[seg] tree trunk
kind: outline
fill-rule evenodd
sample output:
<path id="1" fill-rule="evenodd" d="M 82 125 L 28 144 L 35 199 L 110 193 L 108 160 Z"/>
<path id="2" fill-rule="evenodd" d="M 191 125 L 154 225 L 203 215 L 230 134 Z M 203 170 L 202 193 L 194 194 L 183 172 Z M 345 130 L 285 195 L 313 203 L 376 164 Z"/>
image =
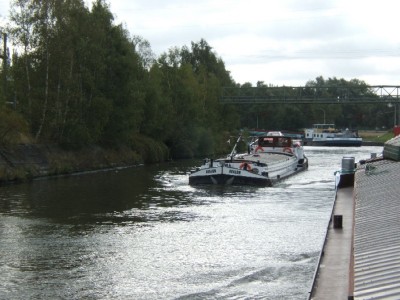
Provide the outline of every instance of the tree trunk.
<path id="1" fill-rule="evenodd" d="M 61 128 L 60 139 L 62 139 L 66 123 L 69 110 L 69 103 L 71 91 L 70 91 L 72 83 L 73 72 L 73 68 L 74 62 L 73 55 L 72 53 L 71 57 L 69 77 L 69 83 L 67 88 L 66 95 L 65 105 L 62 123 Z"/>
<path id="2" fill-rule="evenodd" d="M 28 107 L 29 121 L 32 122 L 32 107 L 31 90 L 30 77 L 28 59 L 28 55 L 26 49 L 25 51 L 25 68 L 27 80 L 27 89 L 28 89 L 27 93 L 28 103 Z"/>
<path id="3" fill-rule="evenodd" d="M 48 102 L 49 86 L 49 59 L 48 44 L 46 47 L 46 70 L 45 89 L 45 96 L 42 112 L 42 116 L 39 128 L 37 132 L 35 137 L 36 141 L 40 138 L 42 131 L 44 123 L 45 123 L 47 111 Z"/>

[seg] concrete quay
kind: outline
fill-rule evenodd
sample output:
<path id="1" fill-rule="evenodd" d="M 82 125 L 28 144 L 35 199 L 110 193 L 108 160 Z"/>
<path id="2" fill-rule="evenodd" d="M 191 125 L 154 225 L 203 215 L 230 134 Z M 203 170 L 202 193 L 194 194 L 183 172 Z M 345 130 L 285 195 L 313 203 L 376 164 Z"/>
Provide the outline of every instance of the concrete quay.
<path id="1" fill-rule="evenodd" d="M 353 195 L 353 186 L 341 188 L 337 190 L 336 196 L 331 218 L 327 229 L 327 233 L 323 249 L 322 249 L 319 263 L 314 283 L 309 299 L 331 300 L 338 299 L 347 299 L 349 292 L 350 273 L 349 270 L 350 266 L 351 250 L 353 234 L 353 210 L 354 206 Z"/>

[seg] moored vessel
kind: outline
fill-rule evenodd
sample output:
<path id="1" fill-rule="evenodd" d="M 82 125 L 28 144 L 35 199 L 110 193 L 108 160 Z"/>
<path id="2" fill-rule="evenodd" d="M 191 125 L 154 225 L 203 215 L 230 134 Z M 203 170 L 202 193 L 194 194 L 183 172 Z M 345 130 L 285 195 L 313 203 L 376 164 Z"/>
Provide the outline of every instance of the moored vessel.
<path id="1" fill-rule="evenodd" d="M 358 147 L 362 145 L 362 138 L 358 136 L 357 131 L 347 129 L 341 130 L 336 129 L 334 124 L 313 124 L 313 128 L 306 129 L 305 132 L 304 144 L 312 146 L 354 146 Z"/>

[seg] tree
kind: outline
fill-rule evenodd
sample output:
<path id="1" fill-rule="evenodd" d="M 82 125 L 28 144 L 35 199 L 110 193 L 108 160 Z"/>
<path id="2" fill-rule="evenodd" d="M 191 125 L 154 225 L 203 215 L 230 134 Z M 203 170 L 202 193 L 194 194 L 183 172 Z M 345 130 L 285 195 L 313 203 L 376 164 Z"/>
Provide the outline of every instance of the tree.
<path id="1" fill-rule="evenodd" d="M 16 89 L 21 91 L 26 96 L 22 100 L 27 100 L 27 110 L 25 111 L 29 121 L 32 122 L 32 94 L 31 75 L 32 61 L 31 52 L 36 46 L 36 40 L 33 27 L 34 23 L 33 17 L 34 13 L 34 7 L 30 0 L 15 0 L 11 4 L 10 19 L 14 26 L 9 29 L 14 41 L 14 46 L 22 46 L 23 52 L 23 56 L 21 60 L 24 63 L 18 68 L 13 68 L 14 72 L 13 77 L 16 85 Z M 18 64 L 16 55 L 14 58 L 14 62 Z M 18 86 L 18 82 L 22 84 L 22 86 Z M 19 74 L 17 70 L 22 70 Z"/>

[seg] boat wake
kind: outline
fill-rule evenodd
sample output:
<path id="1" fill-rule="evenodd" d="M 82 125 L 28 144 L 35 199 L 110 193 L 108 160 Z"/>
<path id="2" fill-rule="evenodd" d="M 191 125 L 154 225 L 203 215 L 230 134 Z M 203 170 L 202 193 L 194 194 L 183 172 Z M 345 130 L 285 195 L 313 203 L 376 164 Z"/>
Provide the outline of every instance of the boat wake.
<path id="1" fill-rule="evenodd" d="M 296 261 L 296 263 L 291 262 L 288 264 L 283 263 L 248 272 L 243 274 L 238 274 L 228 283 L 218 288 L 213 288 L 209 290 L 185 295 L 175 298 L 180 300 L 187 299 L 276 299 L 303 299 L 309 285 L 308 278 L 304 274 L 309 272 L 311 279 L 313 271 L 316 256 Z M 244 271 L 240 269 L 239 273 Z"/>

